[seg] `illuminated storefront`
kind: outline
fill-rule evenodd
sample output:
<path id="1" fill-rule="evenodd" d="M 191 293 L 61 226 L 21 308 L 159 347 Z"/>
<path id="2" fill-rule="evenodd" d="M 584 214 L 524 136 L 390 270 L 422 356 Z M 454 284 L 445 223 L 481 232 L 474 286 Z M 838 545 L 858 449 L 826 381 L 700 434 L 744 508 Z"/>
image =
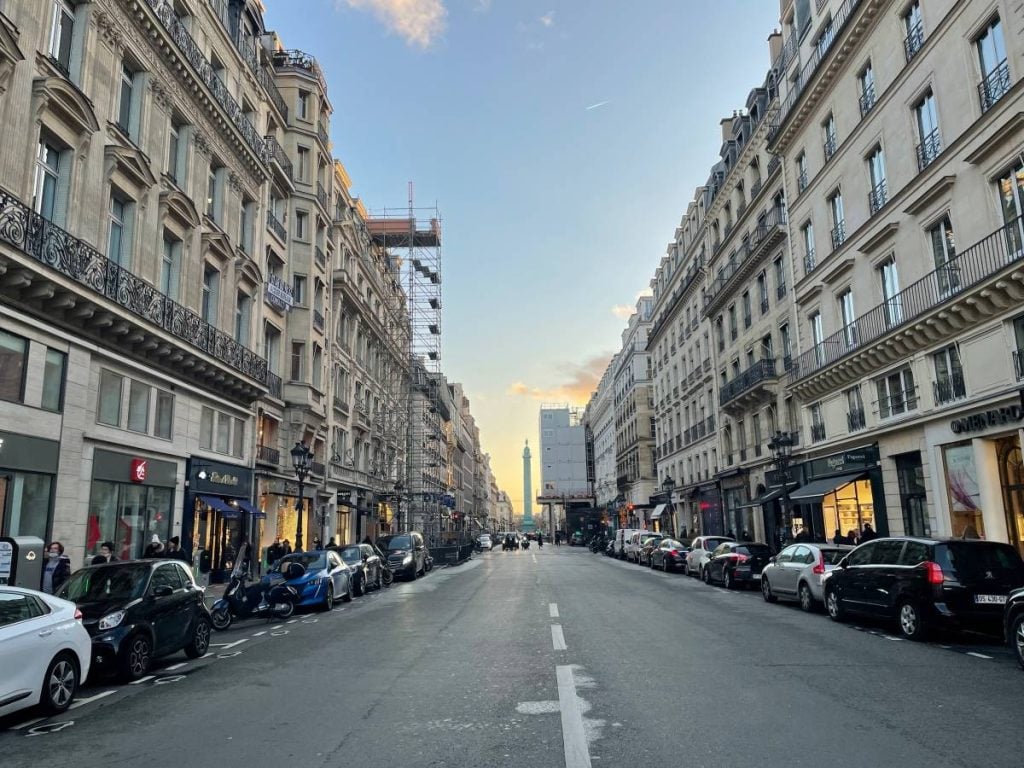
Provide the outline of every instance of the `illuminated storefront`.
<path id="1" fill-rule="evenodd" d="M 889 529 L 886 515 L 878 448 L 877 443 L 808 461 L 790 470 L 790 477 L 801 477 L 800 485 L 789 492 L 789 501 L 792 509 L 793 527 L 789 534 L 791 542 L 803 527 L 815 541 L 833 540 L 836 529 L 845 537 L 853 533 L 859 538 L 868 524 L 878 536 L 888 536 Z"/>
<path id="2" fill-rule="evenodd" d="M 255 567 L 260 551 L 263 513 L 250 502 L 253 480 L 252 470 L 246 467 L 194 457 L 188 461 L 188 490 L 185 499 L 182 540 L 201 573 L 208 574 L 212 583 L 224 582 L 234 567 L 242 544 L 247 542 L 251 545 L 250 562 Z"/>

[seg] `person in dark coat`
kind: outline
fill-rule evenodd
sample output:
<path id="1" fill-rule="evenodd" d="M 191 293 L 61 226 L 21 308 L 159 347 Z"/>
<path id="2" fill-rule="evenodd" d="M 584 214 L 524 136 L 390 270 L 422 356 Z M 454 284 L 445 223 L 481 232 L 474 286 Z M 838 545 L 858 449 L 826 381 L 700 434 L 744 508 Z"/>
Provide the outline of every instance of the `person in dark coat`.
<path id="1" fill-rule="evenodd" d="M 102 543 L 100 546 L 100 553 L 94 556 L 90 561 L 90 565 L 98 565 L 116 561 L 119 559 L 114 554 L 114 544 L 108 541 Z"/>
<path id="2" fill-rule="evenodd" d="M 41 584 L 41 591 L 51 594 L 55 594 L 71 575 L 71 567 L 70 560 L 64 553 L 64 547 L 59 541 L 53 541 L 47 549 L 47 560 L 44 566 Z"/>
<path id="3" fill-rule="evenodd" d="M 158 534 L 153 534 L 151 542 L 145 549 L 143 555 L 143 559 L 158 559 L 164 557 L 164 546 L 159 537 Z"/>
<path id="4" fill-rule="evenodd" d="M 188 564 L 190 561 L 187 555 L 180 545 L 180 537 L 174 536 L 168 540 L 168 544 L 163 556 L 171 559 L 175 559 Z"/>
<path id="5" fill-rule="evenodd" d="M 860 538 L 861 543 L 875 539 L 877 535 L 870 523 L 865 523 Z"/>
<path id="6" fill-rule="evenodd" d="M 283 555 L 287 555 L 292 554 L 293 550 L 291 545 L 290 540 L 286 539 L 283 542 Z"/>
<path id="7" fill-rule="evenodd" d="M 837 528 L 834 532 L 833 543 L 837 545 L 845 545 L 849 543 L 846 537 L 842 535 L 841 529 Z"/>
<path id="8" fill-rule="evenodd" d="M 267 560 L 268 566 L 273 566 L 285 553 L 284 548 L 279 537 L 275 537 L 274 542 L 267 548 Z"/>

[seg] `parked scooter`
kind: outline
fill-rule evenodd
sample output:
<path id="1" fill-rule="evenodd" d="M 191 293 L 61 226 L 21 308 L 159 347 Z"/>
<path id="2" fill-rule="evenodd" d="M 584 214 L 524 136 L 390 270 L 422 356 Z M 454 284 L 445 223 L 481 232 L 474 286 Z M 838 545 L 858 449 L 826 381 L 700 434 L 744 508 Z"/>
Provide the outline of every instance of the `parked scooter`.
<path id="1" fill-rule="evenodd" d="M 289 618 L 293 614 L 299 598 L 297 590 L 283 581 L 278 583 L 258 583 L 247 585 L 247 575 L 243 572 L 232 574 L 232 578 L 223 596 L 212 605 L 211 616 L 213 627 L 218 630 L 226 630 L 235 618 L 242 619 L 254 617 L 265 617 L 269 620 Z M 291 564 L 302 568 L 300 563 Z"/>

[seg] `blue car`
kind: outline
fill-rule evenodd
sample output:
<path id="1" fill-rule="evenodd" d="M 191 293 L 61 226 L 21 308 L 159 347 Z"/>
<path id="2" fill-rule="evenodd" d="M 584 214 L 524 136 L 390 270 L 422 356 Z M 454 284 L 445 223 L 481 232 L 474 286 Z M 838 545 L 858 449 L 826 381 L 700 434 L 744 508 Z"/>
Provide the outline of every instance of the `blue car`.
<path id="1" fill-rule="evenodd" d="M 310 551 L 290 554 L 278 560 L 266 575 L 265 580 L 271 585 L 284 581 L 299 592 L 298 606 L 315 606 L 323 610 L 330 610 L 338 596 L 347 603 L 353 598 L 353 570 L 333 551 Z"/>

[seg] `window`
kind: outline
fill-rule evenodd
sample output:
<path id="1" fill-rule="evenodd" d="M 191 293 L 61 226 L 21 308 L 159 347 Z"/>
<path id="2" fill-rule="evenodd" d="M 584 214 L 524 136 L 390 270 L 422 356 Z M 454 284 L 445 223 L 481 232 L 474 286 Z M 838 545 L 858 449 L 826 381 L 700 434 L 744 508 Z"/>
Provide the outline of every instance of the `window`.
<path id="1" fill-rule="evenodd" d="M 824 350 L 823 343 L 824 339 L 823 332 L 822 320 L 820 312 L 816 312 L 809 316 L 809 322 L 816 359 L 819 366 L 824 363 Z"/>
<path id="2" fill-rule="evenodd" d="M 811 431 L 812 441 L 817 442 L 824 440 L 826 437 L 825 426 L 823 418 L 822 408 L 820 403 L 813 403 L 809 408 L 811 423 Z"/>
<path id="3" fill-rule="evenodd" d="M 997 15 L 987 26 L 983 32 L 975 41 L 982 78 L 979 90 L 982 112 L 986 111 L 1004 96 L 1010 87 L 1010 80 L 1004 41 L 999 17 Z"/>
<path id="4" fill-rule="evenodd" d="M 742 300 L 742 305 L 744 324 L 744 328 L 750 328 L 752 321 L 751 299 L 749 291 L 744 291 L 741 298 Z"/>
<path id="5" fill-rule="evenodd" d="M 62 170 L 61 152 L 53 143 L 42 137 L 38 147 L 36 162 L 33 205 L 35 211 L 48 220 L 55 221 L 55 213 L 58 188 L 58 184 Z"/>
<path id="6" fill-rule="evenodd" d="M 801 235 L 804 247 L 804 264 L 805 270 L 808 274 L 813 271 L 816 265 L 814 242 L 814 234 L 813 223 L 808 220 L 801 229 Z"/>
<path id="7" fill-rule="evenodd" d="M 66 77 L 70 77 L 72 43 L 74 34 L 75 13 L 73 7 L 65 0 L 54 0 L 54 13 L 49 51 L 50 59 Z"/>
<path id="8" fill-rule="evenodd" d="M 919 143 L 917 147 L 918 170 L 923 170 L 936 158 L 941 151 L 941 138 L 939 132 L 935 98 L 933 93 L 930 89 L 914 107 L 915 118 L 918 132 Z"/>
<path id="9" fill-rule="evenodd" d="M 304 357 L 305 345 L 301 342 L 292 342 L 291 369 L 291 380 L 296 381 L 304 381 L 304 372 L 305 364 Z"/>
<path id="10" fill-rule="evenodd" d="M 117 125 L 132 141 L 137 141 L 138 137 L 139 115 L 139 100 L 141 89 L 138 85 L 139 77 L 135 68 L 126 61 L 122 61 L 121 67 Z"/>
<path id="11" fill-rule="evenodd" d="M 862 117 L 867 115 L 875 105 L 876 98 L 875 87 L 875 81 L 871 62 L 869 61 L 858 76 L 859 101 L 860 113 Z"/>
<path id="12" fill-rule="evenodd" d="M 120 424 L 123 377 L 119 375 L 106 370 L 101 370 L 98 395 L 97 421 L 102 424 L 118 427 Z"/>
<path id="13" fill-rule="evenodd" d="M 861 396 L 860 387 L 857 386 L 850 389 L 846 390 L 848 428 L 852 432 L 864 428 L 866 423 L 862 400 Z"/>
<path id="14" fill-rule="evenodd" d="M 760 304 L 760 308 L 761 314 L 766 314 L 769 309 L 769 302 L 767 278 L 766 274 L 763 270 L 757 277 L 757 285 Z"/>
<path id="15" fill-rule="evenodd" d="M 206 215 L 211 219 L 216 220 L 218 189 L 217 169 L 211 166 L 208 171 L 207 186 Z"/>
<path id="16" fill-rule="evenodd" d="M 23 402 L 26 364 L 28 349 L 28 343 L 26 339 L 0 330 L 0 400 L 15 402 Z"/>
<path id="17" fill-rule="evenodd" d="M 920 3 L 914 0 L 906 10 L 903 17 L 905 36 L 904 44 L 906 61 L 910 62 L 924 44 L 924 34 Z"/>
<path id="18" fill-rule="evenodd" d="M 309 174 L 311 169 L 310 160 L 310 149 L 298 145 L 297 150 L 296 177 L 298 181 L 309 182 L 310 178 Z"/>
<path id="19" fill-rule="evenodd" d="M 251 200 L 246 199 L 242 201 L 239 218 L 240 222 L 239 245 L 242 251 L 251 256 L 255 256 L 253 241 L 255 214 L 255 202 Z"/>
<path id="20" fill-rule="evenodd" d="M 826 162 L 835 154 L 837 147 L 837 141 L 836 124 L 833 114 L 830 113 L 822 125 L 824 157 Z"/>
<path id="21" fill-rule="evenodd" d="M 961 284 L 960 269 L 955 260 L 956 254 L 954 233 L 948 214 L 928 231 L 932 250 L 936 276 L 940 297 L 946 297 L 958 290 Z"/>
<path id="22" fill-rule="evenodd" d="M 842 194 L 840 190 L 836 190 L 828 199 L 829 206 L 832 218 L 833 226 L 831 233 L 831 238 L 833 250 L 837 249 L 842 246 L 845 241 L 845 218 Z"/>
<path id="23" fill-rule="evenodd" d="M 168 392 L 158 391 L 156 399 L 155 420 L 155 430 L 154 434 L 158 437 L 171 440 L 173 432 L 174 396 Z"/>
<path id="24" fill-rule="evenodd" d="M 780 325 L 780 338 L 784 363 L 787 370 L 791 367 L 792 361 L 792 352 L 790 331 L 788 323 Z"/>
<path id="25" fill-rule="evenodd" d="M 180 186 L 184 185 L 187 180 L 187 128 L 185 124 L 173 115 L 170 119 L 168 141 L 167 175 Z"/>
<path id="26" fill-rule="evenodd" d="M 58 412 L 62 410 L 67 355 L 57 349 L 47 348 L 45 357 L 42 390 L 41 405 L 42 409 Z"/>
<path id="27" fill-rule="evenodd" d="M 305 305 L 305 296 L 306 276 L 300 275 L 293 275 L 293 300 L 295 305 Z"/>
<path id="28" fill-rule="evenodd" d="M 934 395 L 936 404 L 945 404 L 966 396 L 965 384 L 957 345 L 952 345 L 933 355 L 933 361 L 935 370 Z"/>
<path id="29" fill-rule="evenodd" d="M 236 299 L 235 320 L 235 340 L 246 347 L 249 343 L 250 327 L 252 308 L 252 299 L 248 294 L 243 291 L 238 291 Z"/>
<path id="30" fill-rule="evenodd" d="M 205 264 L 204 269 L 201 303 L 201 316 L 204 321 L 216 327 L 217 321 L 219 298 L 219 285 L 220 273 L 213 265 Z"/>
<path id="31" fill-rule="evenodd" d="M 1004 224 L 1008 225 L 1006 231 L 1007 247 L 1010 254 L 1020 254 L 1024 240 L 1024 220 L 1020 219 L 1024 211 L 1024 162 L 1023 160 L 997 180 L 996 186 L 1003 217 Z"/>
<path id="32" fill-rule="evenodd" d="M 777 291 L 777 298 L 782 299 L 786 294 L 786 281 L 784 267 L 782 258 L 780 257 L 774 260 L 774 274 Z"/>
<path id="33" fill-rule="evenodd" d="M 231 452 L 231 435 L 232 419 L 221 413 L 217 413 L 215 435 L 216 441 L 214 450 L 219 453 L 228 454 Z"/>
<path id="34" fill-rule="evenodd" d="M 856 318 L 852 290 L 848 289 L 839 296 L 839 301 L 843 326 L 844 338 L 848 349 L 857 345 L 857 337 Z"/>
<path id="35" fill-rule="evenodd" d="M 891 257 L 879 267 L 881 278 L 886 320 L 888 327 L 893 327 L 903 322 L 902 309 L 898 273 L 895 257 Z"/>
<path id="36" fill-rule="evenodd" d="M 296 108 L 297 116 L 304 120 L 309 120 L 309 107 L 311 94 L 308 92 L 300 89 L 298 92 Z"/>
<path id="37" fill-rule="evenodd" d="M 312 371 L 312 386 L 317 389 L 322 389 L 322 351 L 319 345 L 313 344 Z"/>
<path id="38" fill-rule="evenodd" d="M 729 327 L 731 340 L 734 341 L 738 338 L 738 329 L 737 320 L 736 307 L 733 303 L 728 309 Z"/>
<path id="39" fill-rule="evenodd" d="M 215 416 L 213 409 L 203 406 L 201 412 L 200 437 L 200 448 L 208 450 L 212 450 L 213 440 L 213 435 Z"/>
<path id="40" fill-rule="evenodd" d="M 131 222 L 134 205 L 116 192 L 112 192 L 109 200 L 107 258 L 112 262 L 126 269 L 130 268 L 131 254 Z"/>
<path id="41" fill-rule="evenodd" d="M 301 240 L 306 239 L 308 231 L 308 212 L 296 211 L 295 218 L 295 237 Z"/>
<path id="42" fill-rule="evenodd" d="M 912 369 L 908 366 L 876 380 L 879 414 L 882 419 L 916 410 L 917 404 L 917 396 Z"/>
<path id="43" fill-rule="evenodd" d="M 245 421 L 238 418 L 230 418 L 233 438 L 231 454 L 240 458 L 244 456 L 245 440 Z M 220 413 L 220 419 L 227 419 L 224 415 Z"/>
<path id="44" fill-rule="evenodd" d="M 182 243 L 165 230 L 162 240 L 162 250 L 160 280 L 160 291 L 170 299 L 177 301 L 179 295 Z"/>
<path id="45" fill-rule="evenodd" d="M 867 159 L 871 190 L 869 194 L 869 207 L 872 215 L 884 206 L 887 201 L 887 192 L 884 156 L 882 148 L 878 146 Z"/>
<path id="46" fill-rule="evenodd" d="M 148 429 L 148 425 L 150 394 L 150 387 L 136 380 L 131 380 L 129 388 L 128 420 L 127 428 L 132 431 L 146 433 Z"/>
<path id="47" fill-rule="evenodd" d="M 796 159 L 797 181 L 798 194 L 804 191 L 808 184 L 808 172 L 806 154 L 805 152 L 801 152 Z"/>

